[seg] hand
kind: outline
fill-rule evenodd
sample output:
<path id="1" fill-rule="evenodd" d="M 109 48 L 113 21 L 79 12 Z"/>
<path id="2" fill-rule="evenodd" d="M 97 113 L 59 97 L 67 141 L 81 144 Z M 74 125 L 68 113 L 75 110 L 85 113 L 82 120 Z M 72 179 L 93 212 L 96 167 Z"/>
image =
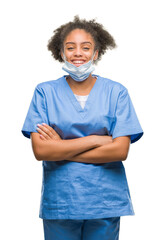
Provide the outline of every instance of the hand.
<path id="1" fill-rule="evenodd" d="M 57 132 L 51 127 L 48 125 L 44 123 L 41 125 L 42 124 L 37 124 L 38 127 L 37 130 L 40 134 L 40 138 L 43 140 L 52 140 L 50 139 L 55 140 L 61 140 L 61 138 Z"/>

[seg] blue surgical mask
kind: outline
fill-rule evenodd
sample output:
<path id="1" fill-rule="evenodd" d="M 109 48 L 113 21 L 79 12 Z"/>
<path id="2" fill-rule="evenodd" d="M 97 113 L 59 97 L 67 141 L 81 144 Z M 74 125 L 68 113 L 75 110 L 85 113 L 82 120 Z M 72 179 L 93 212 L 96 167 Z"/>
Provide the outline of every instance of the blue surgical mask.
<path id="1" fill-rule="evenodd" d="M 64 56 L 64 60 L 65 62 L 62 68 L 62 69 L 68 73 L 69 73 L 69 74 L 72 78 L 73 79 L 78 82 L 81 82 L 88 78 L 91 72 L 93 72 L 95 68 L 94 68 L 93 64 L 93 60 L 95 53 L 94 51 L 94 53 L 92 59 L 88 62 L 84 64 L 83 64 L 78 67 L 73 64 L 72 64 L 67 61 L 66 60 L 65 54 L 63 53 Z"/>

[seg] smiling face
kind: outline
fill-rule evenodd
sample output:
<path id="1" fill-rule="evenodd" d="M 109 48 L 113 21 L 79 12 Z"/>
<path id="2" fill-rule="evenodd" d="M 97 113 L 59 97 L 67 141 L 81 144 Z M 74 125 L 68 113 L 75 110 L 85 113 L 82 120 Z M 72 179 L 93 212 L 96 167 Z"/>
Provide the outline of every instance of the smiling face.
<path id="1" fill-rule="evenodd" d="M 75 29 L 68 34 L 64 41 L 64 53 L 67 61 L 73 64 L 78 67 L 81 65 L 86 63 L 92 59 L 94 53 L 95 43 L 91 34 L 82 29 Z M 95 55 L 93 60 L 96 60 L 98 55 L 98 50 L 97 52 L 96 50 Z M 62 58 L 63 57 L 63 53 L 61 53 Z"/>

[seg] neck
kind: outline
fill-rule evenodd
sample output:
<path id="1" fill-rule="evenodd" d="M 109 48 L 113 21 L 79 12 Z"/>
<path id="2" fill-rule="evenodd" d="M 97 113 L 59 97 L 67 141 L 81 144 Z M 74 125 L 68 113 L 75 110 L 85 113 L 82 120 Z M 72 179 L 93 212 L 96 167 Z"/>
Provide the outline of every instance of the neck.
<path id="1" fill-rule="evenodd" d="M 93 86 L 95 83 L 97 78 L 92 76 L 92 74 L 90 74 L 88 78 L 81 82 L 78 82 L 73 79 L 72 79 L 69 75 L 66 79 L 72 90 L 84 92 L 90 90 Z"/>

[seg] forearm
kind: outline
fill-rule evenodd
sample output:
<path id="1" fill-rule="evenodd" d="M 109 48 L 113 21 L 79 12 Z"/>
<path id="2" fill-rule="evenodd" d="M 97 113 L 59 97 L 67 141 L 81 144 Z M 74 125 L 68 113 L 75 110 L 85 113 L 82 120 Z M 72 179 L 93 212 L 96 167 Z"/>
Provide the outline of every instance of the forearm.
<path id="1" fill-rule="evenodd" d="M 98 145 L 94 140 L 93 136 L 88 136 L 80 138 L 65 140 L 57 140 L 59 141 L 51 140 L 43 141 L 38 139 L 36 144 L 35 138 L 39 137 L 38 136 L 33 134 L 32 137 L 32 143 L 33 151 L 37 160 L 54 161 L 59 161 L 71 158 L 72 157 L 85 151 L 98 147 Z"/>
<path id="2" fill-rule="evenodd" d="M 126 160 L 129 149 L 129 139 L 127 145 L 124 144 L 123 146 L 120 142 L 113 142 L 96 148 L 79 154 L 71 158 L 70 158 L 66 160 L 72 161 L 86 163 L 92 163 L 96 164 L 103 163 L 119 161 L 122 161 Z"/>

